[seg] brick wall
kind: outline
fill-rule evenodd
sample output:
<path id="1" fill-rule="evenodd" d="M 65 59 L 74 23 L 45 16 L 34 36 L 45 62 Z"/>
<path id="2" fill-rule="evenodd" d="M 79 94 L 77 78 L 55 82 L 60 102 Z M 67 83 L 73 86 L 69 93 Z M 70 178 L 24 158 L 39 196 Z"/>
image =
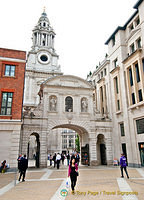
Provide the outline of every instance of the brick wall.
<path id="1" fill-rule="evenodd" d="M 25 66 L 26 52 L 22 51 L 15 50 L 5 49 L 0 48 L 0 58 L 1 56 L 0 65 L 0 109 L 1 111 L 2 92 L 13 92 L 12 112 L 11 116 L 4 115 L 0 115 L 0 119 L 21 119 L 22 115 L 22 110 L 23 94 L 24 82 L 25 70 Z M 15 77 L 5 76 L 5 66 L 6 64 L 10 65 L 14 65 L 16 66 L 15 71 Z M 12 61 L 7 61 L 1 57 L 8 58 L 13 58 L 16 60 Z M 21 59 L 21 62 L 17 62 L 16 58 L 17 59 Z"/>

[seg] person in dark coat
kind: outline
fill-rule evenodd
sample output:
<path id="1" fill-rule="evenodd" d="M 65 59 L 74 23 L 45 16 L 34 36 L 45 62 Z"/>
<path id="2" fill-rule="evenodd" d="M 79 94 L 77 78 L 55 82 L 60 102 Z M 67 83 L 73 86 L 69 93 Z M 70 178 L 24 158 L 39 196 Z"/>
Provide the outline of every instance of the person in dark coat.
<path id="1" fill-rule="evenodd" d="M 20 154 L 17 160 L 18 162 L 18 169 L 20 173 L 21 163 L 21 161 L 20 163 L 22 156 L 21 154 Z"/>
<path id="2" fill-rule="evenodd" d="M 26 155 L 24 155 L 24 157 L 21 158 L 21 160 L 20 160 L 20 176 L 19 176 L 19 181 L 21 180 L 21 177 L 22 177 L 22 180 L 23 182 L 25 181 L 25 174 L 26 174 L 26 171 L 28 167 L 28 159 L 26 158 Z M 23 176 L 23 177 L 22 176 Z"/>
<path id="3" fill-rule="evenodd" d="M 62 165 L 64 165 L 64 163 L 65 157 L 63 153 L 61 155 Z"/>
<path id="4" fill-rule="evenodd" d="M 121 174 L 121 178 L 124 178 L 123 172 L 123 168 L 126 174 L 128 179 L 129 179 L 129 176 L 127 170 L 127 164 L 125 155 L 122 153 L 121 155 L 120 162 Z"/>
<path id="5" fill-rule="evenodd" d="M 56 165 L 56 152 L 53 156 L 54 165 L 54 169 Z"/>
<path id="6" fill-rule="evenodd" d="M 69 166 L 70 157 L 69 150 L 67 156 L 66 154 L 67 160 L 67 165 Z"/>

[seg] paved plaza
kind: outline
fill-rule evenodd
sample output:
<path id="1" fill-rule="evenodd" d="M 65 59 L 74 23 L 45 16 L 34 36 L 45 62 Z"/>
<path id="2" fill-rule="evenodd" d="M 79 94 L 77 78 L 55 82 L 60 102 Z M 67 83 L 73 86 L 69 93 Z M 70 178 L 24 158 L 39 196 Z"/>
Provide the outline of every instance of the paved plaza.
<path id="1" fill-rule="evenodd" d="M 74 195 L 71 194 L 71 189 L 66 187 L 67 173 L 67 166 L 61 166 L 59 170 L 52 167 L 48 167 L 47 169 L 39 169 L 29 168 L 26 175 L 26 181 L 22 182 L 14 181 L 15 178 L 18 179 L 18 174 L 10 173 L 0 174 L 0 200 L 64 200 L 83 199 L 112 200 L 144 200 L 144 168 L 128 168 L 130 179 L 124 178 L 120 178 L 120 171 L 119 167 L 97 166 L 99 167 L 81 166 L 79 168 L 79 175 Z"/>

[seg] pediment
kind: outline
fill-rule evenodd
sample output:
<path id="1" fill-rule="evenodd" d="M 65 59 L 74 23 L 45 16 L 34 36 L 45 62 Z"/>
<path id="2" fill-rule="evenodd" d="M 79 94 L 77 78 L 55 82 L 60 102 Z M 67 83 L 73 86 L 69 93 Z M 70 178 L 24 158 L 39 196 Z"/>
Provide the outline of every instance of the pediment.
<path id="1" fill-rule="evenodd" d="M 93 87 L 92 85 L 85 80 L 79 77 L 71 75 L 60 75 L 62 76 L 57 76 L 50 78 L 49 78 L 41 84 L 46 85 L 58 86 L 69 87 L 83 88 L 87 88 L 92 89 Z"/>

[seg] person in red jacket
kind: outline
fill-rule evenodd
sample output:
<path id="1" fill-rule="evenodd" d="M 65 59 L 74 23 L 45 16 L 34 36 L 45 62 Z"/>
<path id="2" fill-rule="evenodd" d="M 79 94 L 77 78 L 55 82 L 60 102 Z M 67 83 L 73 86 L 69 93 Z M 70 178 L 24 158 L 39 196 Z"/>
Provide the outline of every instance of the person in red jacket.
<path id="1" fill-rule="evenodd" d="M 78 166 L 76 162 L 75 163 L 75 158 L 72 158 L 72 159 L 69 166 L 68 171 L 68 178 L 70 175 L 71 182 L 72 194 L 74 194 L 74 189 L 76 185 L 77 178 L 78 174 Z"/>

